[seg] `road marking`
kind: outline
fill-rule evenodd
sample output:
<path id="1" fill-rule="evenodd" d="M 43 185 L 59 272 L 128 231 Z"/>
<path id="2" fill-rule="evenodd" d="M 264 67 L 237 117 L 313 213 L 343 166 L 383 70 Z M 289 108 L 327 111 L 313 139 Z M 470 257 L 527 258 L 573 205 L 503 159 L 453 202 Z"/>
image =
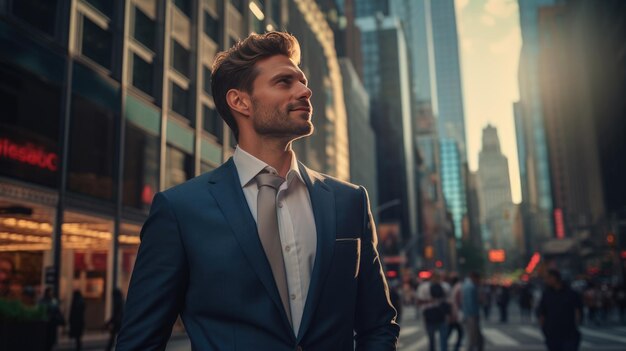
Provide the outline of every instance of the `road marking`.
<path id="1" fill-rule="evenodd" d="M 400 332 L 400 337 L 407 337 L 413 334 L 418 333 L 419 329 L 420 329 L 419 326 L 409 326 L 405 327 L 401 327 Z"/>
<path id="2" fill-rule="evenodd" d="M 603 332 L 598 331 L 586 328 L 587 327 L 582 327 L 581 330 L 583 334 L 583 337 L 587 335 L 606 339 L 623 343 L 626 343 L 626 337 L 608 334 Z"/>
<path id="3" fill-rule="evenodd" d="M 538 329 L 526 326 L 523 326 L 518 329 L 521 333 L 526 335 L 540 340 L 543 341 L 544 339 L 543 335 Z"/>
<path id="4" fill-rule="evenodd" d="M 419 341 L 405 348 L 402 348 L 402 351 L 419 351 L 424 349 L 428 344 L 428 340 L 427 336 L 423 336 Z"/>
<path id="5" fill-rule="evenodd" d="M 483 328 L 483 333 L 489 341 L 496 345 L 501 346 L 516 346 L 520 345 L 520 343 L 496 329 L 490 328 Z"/>

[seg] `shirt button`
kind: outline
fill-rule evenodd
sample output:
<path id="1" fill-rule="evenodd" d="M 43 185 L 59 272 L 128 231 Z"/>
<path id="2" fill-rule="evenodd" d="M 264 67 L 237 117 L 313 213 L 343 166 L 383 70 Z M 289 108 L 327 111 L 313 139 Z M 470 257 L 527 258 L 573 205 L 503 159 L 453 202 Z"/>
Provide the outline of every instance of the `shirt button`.
<path id="1" fill-rule="evenodd" d="M 291 294 L 290 296 L 291 300 L 295 300 L 296 299 L 296 295 L 295 294 Z"/>
<path id="2" fill-rule="evenodd" d="M 291 248 L 290 246 L 286 246 L 285 249 L 286 252 L 290 252 Z"/>
<path id="3" fill-rule="evenodd" d="M 278 207 L 281 208 L 283 207 L 283 202 L 278 202 Z"/>

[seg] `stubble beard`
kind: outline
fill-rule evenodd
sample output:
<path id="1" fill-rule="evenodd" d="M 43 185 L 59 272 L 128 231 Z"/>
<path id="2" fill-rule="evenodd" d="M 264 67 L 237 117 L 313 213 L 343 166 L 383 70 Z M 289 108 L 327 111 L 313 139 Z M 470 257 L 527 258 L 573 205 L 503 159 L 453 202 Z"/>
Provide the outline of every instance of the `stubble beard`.
<path id="1" fill-rule="evenodd" d="M 253 100 L 254 106 L 254 113 L 253 128 L 258 135 L 272 137 L 294 140 L 311 135 L 315 128 L 308 117 L 304 124 L 303 121 L 295 121 L 291 119 L 290 112 L 290 104 L 283 110 L 277 107 L 262 108 L 257 100 Z M 302 114 L 307 113 L 303 111 Z"/>

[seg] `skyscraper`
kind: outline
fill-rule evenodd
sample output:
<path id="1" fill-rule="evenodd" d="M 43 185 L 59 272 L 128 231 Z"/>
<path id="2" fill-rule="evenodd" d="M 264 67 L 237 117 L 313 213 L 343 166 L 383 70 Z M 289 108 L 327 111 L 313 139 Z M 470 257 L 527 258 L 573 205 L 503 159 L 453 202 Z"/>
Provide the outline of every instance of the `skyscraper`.
<path id="1" fill-rule="evenodd" d="M 379 207 L 399 200 L 400 205 L 387 208 L 379 213 L 380 222 L 400 222 L 404 244 L 411 247 L 409 254 L 413 256 L 418 254 L 415 250 L 417 231 L 417 197 L 415 175 L 415 146 L 412 133 L 411 106 L 409 79 L 409 63 L 405 36 L 400 21 L 394 17 L 385 17 L 381 12 L 367 13 L 367 8 L 373 11 L 382 10 L 367 1 L 356 1 L 356 13 L 367 17 L 358 17 L 356 22 L 361 32 L 363 59 L 364 85 L 371 98 L 372 123 L 377 137 L 377 148 Z"/>
<path id="2" fill-rule="evenodd" d="M 514 213 L 512 199 L 508 165 L 508 161 L 501 151 L 499 138 L 495 127 L 489 125 L 483 129 L 482 144 L 482 148 L 479 155 L 479 164 L 478 175 L 480 182 L 481 223 L 483 228 L 483 240 L 492 247 L 503 248 L 503 244 L 511 244 L 513 241 L 511 227 L 511 221 L 514 217 Z"/>
<path id="3" fill-rule="evenodd" d="M 518 151 L 521 174 L 520 175 L 523 193 L 523 215 L 532 225 L 525 228 L 531 232 L 533 247 L 529 248 L 533 251 L 539 249 L 540 244 L 552 236 L 552 193 L 548 154 L 548 149 L 544 125 L 543 110 L 540 97 L 538 62 L 539 39 L 538 22 L 538 10 L 543 6 L 548 6 L 554 4 L 556 0 L 518 0 L 520 15 L 520 24 L 523 42 L 518 71 L 520 96 L 518 108 L 514 110 L 520 121 L 515 126 L 522 126 L 522 142 L 518 142 L 518 147 L 523 145 L 523 149 Z"/>

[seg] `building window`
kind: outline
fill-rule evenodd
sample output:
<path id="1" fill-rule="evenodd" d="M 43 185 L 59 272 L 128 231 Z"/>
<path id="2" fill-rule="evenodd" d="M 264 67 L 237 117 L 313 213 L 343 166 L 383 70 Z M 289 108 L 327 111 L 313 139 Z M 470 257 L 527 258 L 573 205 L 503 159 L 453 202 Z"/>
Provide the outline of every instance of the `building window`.
<path id="1" fill-rule="evenodd" d="M 127 121 L 126 126 L 124 160 L 124 184 L 123 201 L 124 205 L 144 210 L 148 210 L 154 195 L 158 190 L 159 158 L 159 152 L 160 138 L 145 131 L 134 123 Z"/>
<path id="2" fill-rule="evenodd" d="M 189 94 L 187 90 L 172 82 L 171 97 L 171 110 L 184 117 L 188 118 Z"/>
<path id="3" fill-rule="evenodd" d="M 271 3 L 271 13 L 272 19 L 279 28 L 281 25 L 281 6 L 282 0 L 272 0 Z"/>
<path id="4" fill-rule="evenodd" d="M 83 0 L 90 4 L 99 11 L 103 14 L 110 18 L 112 18 L 114 1 L 106 0 Z"/>
<path id="5" fill-rule="evenodd" d="M 185 76 L 189 78 L 189 68 L 190 54 L 188 50 L 186 49 L 175 40 L 172 40 L 172 57 L 173 55 L 172 62 L 173 68 Z"/>
<path id="6" fill-rule="evenodd" d="M 193 165 L 194 161 L 192 156 L 172 146 L 167 145 L 166 154 L 166 158 L 165 187 L 166 189 L 178 184 L 182 183 L 193 177 Z"/>
<path id="7" fill-rule="evenodd" d="M 60 173 L 59 126 L 61 110 L 61 88 L 40 76 L 0 62 L 0 105 L 2 109 L 0 116 L 0 174 L 6 176 L 13 177 L 22 181 L 34 182 L 43 185 L 54 187 L 58 186 L 58 177 Z M 52 62 L 46 62 L 52 70 L 63 69 Z"/>
<path id="8" fill-rule="evenodd" d="M 58 0 L 13 0 L 12 11 L 14 15 L 41 31 L 51 36 L 54 36 L 55 32 L 56 17 Z"/>
<path id="9" fill-rule="evenodd" d="M 112 200 L 114 184 L 113 179 L 113 165 L 115 130 L 115 118 L 112 109 L 101 106 L 77 94 L 73 94 L 72 103 L 72 112 L 70 134 L 69 175 L 68 188 L 73 191 L 107 200 Z"/>
<path id="10" fill-rule="evenodd" d="M 135 7 L 134 28 L 134 38 L 151 50 L 155 52 L 156 25 L 155 21 L 145 14 L 139 8 Z"/>
<path id="11" fill-rule="evenodd" d="M 211 82 L 211 73 L 210 69 L 206 66 L 203 66 L 203 89 L 208 95 L 212 95 Z"/>
<path id="12" fill-rule="evenodd" d="M 112 52 L 112 34 L 110 31 L 103 29 L 84 16 L 83 19 L 82 47 L 82 54 L 102 66 L 110 70 L 111 70 Z"/>
<path id="13" fill-rule="evenodd" d="M 241 13 L 243 13 L 244 7 L 244 1 L 246 0 L 231 0 L 232 5 Z"/>
<path id="14" fill-rule="evenodd" d="M 210 12 L 205 11 L 204 26 L 204 30 L 205 34 L 215 42 L 219 44 L 219 27 L 220 23 L 218 18 L 213 16 Z"/>
<path id="15" fill-rule="evenodd" d="M 215 169 L 215 167 L 205 162 L 201 162 L 200 165 L 200 167 L 201 173 L 205 173 L 211 171 Z"/>
<path id="16" fill-rule="evenodd" d="M 136 54 L 133 54 L 132 79 L 132 85 L 151 96 L 153 96 L 154 85 L 153 75 L 154 77 L 154 67 L 153 63 L 149 63 L 145 61 L 140 57 Z"/>
<path id="17" fill-rule="evenodd" d="M 221 117 L 218 114 L 216 110 L 207 106 L 203 106 L 203 127 L 205 131 L 216 137 L 218 142 L 222 143 L 223 135 L 223 125 Z"/>
<path id="18" fill-rule="evenodd" d="M 191 0 L 174 0 L 174 3 L 176 6 L 178 8 L 185 14 L 189 17 L 191 16 Z"/>

